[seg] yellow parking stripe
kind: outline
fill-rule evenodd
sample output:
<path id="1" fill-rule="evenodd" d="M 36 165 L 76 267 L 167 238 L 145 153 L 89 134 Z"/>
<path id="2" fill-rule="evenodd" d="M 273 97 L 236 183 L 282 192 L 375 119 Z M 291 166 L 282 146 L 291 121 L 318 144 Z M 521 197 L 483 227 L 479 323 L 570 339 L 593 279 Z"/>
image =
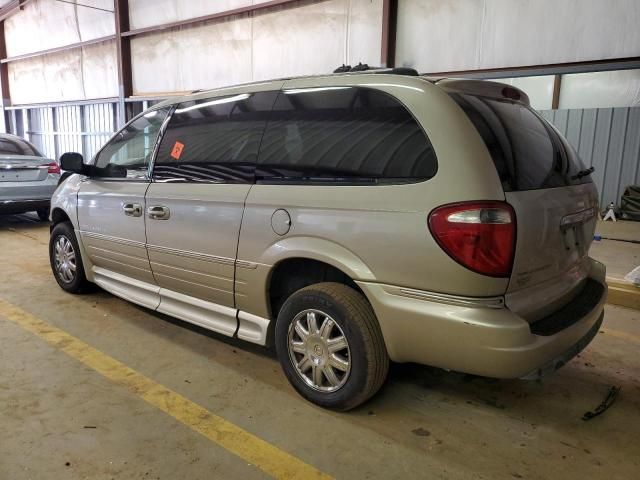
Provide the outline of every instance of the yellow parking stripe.
<path id="1" fill-rule="evenodd" d="M 75 337 L 41 320 L 17 306 L 0 299 L 0 315 L 39 337 L 117 384 L 123 386 L 147 402 L 173 417 L 180 422 L 273 477 L 283 479 L 327 479 L 332 478 L 308 464 L 200 406 L 179 394 L 141 374 Z"/>
<path id="2" fill-rule="evenodd" d="M 628 341 L 640 344 L 640 336 L 617 330 L 606 328 L 602 328 L 601 330 L 604 334 Z"/>

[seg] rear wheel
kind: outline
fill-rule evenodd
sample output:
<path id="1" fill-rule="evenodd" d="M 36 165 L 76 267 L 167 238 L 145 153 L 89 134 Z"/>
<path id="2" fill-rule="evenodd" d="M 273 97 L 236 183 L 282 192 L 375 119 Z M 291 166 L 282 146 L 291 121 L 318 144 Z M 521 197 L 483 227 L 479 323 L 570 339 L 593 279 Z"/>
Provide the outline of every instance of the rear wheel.
<path id="1" fill-rule="evenodd" d="M 348 410 L 363 403 L 377 392 L 384 382 L 388 371 L 389 360 L 380 329 L 371 306 L 361 294 L 346 285 L 335 283 L 321 283 L 301 289 L 289 297 L 280 311 L 276 325 L 275 341 L 279 360 L 289 381 L 300 394 L 317 405 L 338 410 Z"/>
<path id="2" fill-rule="evenodd" d="M 36 210 L 36 212 L 38 216 L 41 221 L 48 221 L 49 219 L 49 209 L 47 208 L 45 209 L 40 209 Z"/>
<path id="3" fill-rule="evenodd" d="M 63 222 L 55 225 L 50 235 L 49 248 L 50 263 L 52 271 L 57 282 L 61 288 L 70 293 L 80 293 L 86 289 L 89 284 L 85 276 L 83 265 L 73 227 L 69 222 Z"/>

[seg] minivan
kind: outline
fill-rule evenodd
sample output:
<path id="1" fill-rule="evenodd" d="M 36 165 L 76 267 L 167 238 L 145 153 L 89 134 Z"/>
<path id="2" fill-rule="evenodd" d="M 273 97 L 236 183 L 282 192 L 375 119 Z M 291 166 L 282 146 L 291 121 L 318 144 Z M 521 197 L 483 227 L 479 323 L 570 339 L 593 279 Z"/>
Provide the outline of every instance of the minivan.
<path id="1" fill-rule="evenodd" d="M 126 300 L 220 333 L 275 349 L 287 379 L 302 396 L 323 407 L 346 411 L 369 399 L 384 383 L 390 362 L 411 362 L 482 376 L 501 378 L 537 378 L 564 365 L 593 339 L 602 322 L 606 294 L 605 267 L 588 256 L 598 212 L 598 195 L 588 169 L 558 131 L 530 107 L 527 94 L 512 86 L 488 81 L 423 78 L 405 70 L 337 74 L 262 82 L 198 93 L 164 101 L 132 119 L 88 163 L 77 153 L 64 154 L 61 167 L 75 173 L 58 188 L 51 203 L 50 263 L 58 284 L 69 293 L 83 292 L 89 281 Z"/>

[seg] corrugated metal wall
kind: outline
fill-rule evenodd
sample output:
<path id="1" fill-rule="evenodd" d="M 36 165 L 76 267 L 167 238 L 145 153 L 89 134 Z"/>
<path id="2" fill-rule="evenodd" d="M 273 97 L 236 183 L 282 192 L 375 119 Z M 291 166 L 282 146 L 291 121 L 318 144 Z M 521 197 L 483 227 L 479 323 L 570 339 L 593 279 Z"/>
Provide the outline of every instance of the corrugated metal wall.
<path id="1" fill-rule="evenodd" d="M 58 159 L 62 153 L 73 151 L 82 153 L 86 158 L 90 158 L 106 142 L 116 129 L 116 121 L 115 112 L 118 104 L 112 102 L 74 105 L 70 104 L 54 106 L 30 107 L 22 107 L 21 121 L 27 120 L 27 124 L 17 125 L 11 130 L 15 132 L 23 131 L 25 138 L 29 140 L 44 154 L 50 158 Z"/>
<path id="2" fill-rule="evenodd" d="M 57 159 L 65 152 L 73 151 L 82 153 L 86 160 L 90 158 L 101 148 L 117 129 L 117 116 L 118 104 L 114 101 L 87 102 L 9 107 L 5 109 L 10 113 L 7 128 L 9 132 L 23 137 L 32 142 L 48 158 Z M 126 102 L 126 115 L 128 120 L 139 113 L 161 100 L 159 99 L 135 100 Z"/>
<path id="3" fill-rule="evenodd" d="M 599 190 L 601 206 L 605 206 L 612 202 L 619 205 L 621 196 L 626 186 L 640 183 L 640 107 L 627 108 L 557 110 L 542 111 L 541 114 L 556 126 L 576 149 L 587 166 L 594 166 L 595 170 L 592 176 Z"/>

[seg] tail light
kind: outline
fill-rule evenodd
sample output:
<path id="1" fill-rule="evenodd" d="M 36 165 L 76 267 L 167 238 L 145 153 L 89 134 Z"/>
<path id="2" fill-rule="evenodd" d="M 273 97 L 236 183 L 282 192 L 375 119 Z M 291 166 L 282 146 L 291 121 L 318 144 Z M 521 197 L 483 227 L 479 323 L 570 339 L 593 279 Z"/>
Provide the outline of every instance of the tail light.
<path id="1" fill-rule="evenodd" d="M 511 272 L 515 248 L 516 230 L 516 219 L 515 214 L 511 206 L 504 202 L 483 201 L 479 202 L 467 202 L 444 205 L 435 209 L 430 213 L 428 222 L 430 231 L 441 248 L 454 260 L 469 269 L 481 274 L 496 277 L 508 277 Z"/>
<path id="2" fill-rule="evenodd" d="M 46 165 L 48 168 L 48 174 L 60 174 L 61 172 L 60 166 L 54 161 Z"/>

